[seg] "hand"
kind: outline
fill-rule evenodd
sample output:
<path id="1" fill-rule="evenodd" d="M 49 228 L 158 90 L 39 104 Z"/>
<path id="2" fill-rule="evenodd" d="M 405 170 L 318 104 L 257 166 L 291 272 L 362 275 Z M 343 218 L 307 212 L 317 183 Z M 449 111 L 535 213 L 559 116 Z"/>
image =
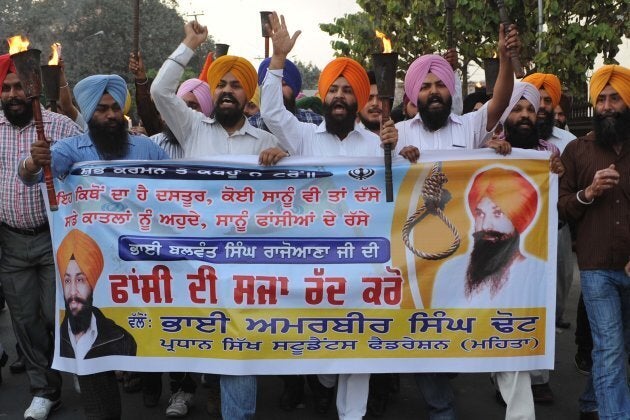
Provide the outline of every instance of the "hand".
<path id="1" fill-rule="evenodd" d="M 389 119 L 389 120 L 382 124 L 382 127 L 380 132 L 381 146 L 385 144 L 391 144 L 393 150 L 397 144 L 398 136 L 398 132 L 396 128 L 393 120 Z"/>
<path id="2" fill-rule="evenodd" d="M 503 135 L 503 127 L 501 123 L 498 123 L 494 130 L 492 137 L 485 142 L 485 147 L 494 149 L 496 153 L 504 156 L 511 153 L 511 144 L 507 141 Z"/>
<path id="3" fill-rule="evenodd" d="M 136 80 L 144 82 L 147 78 L 146 73 L 141 54 L 139 51 L 136 58 L 136 53 L 131 52 L 129 58 L 129 65 L 128 63 L 129 70 L 134 76 Z"/>
<path id="4" fill-rule="evenodd" d="M 625 270 L 626 275 L 629 277 L 630 277 L 630 260 L 626 265 L 624 270 Z"/>
<path id="5" fill-rule="evenodd" d="M 148 136 L 145 127 L 144 127 L 140 125 L 136 125 L 138 126 L 133 126 L 130 130 L 131 134 L 135 135 Z"/>
<path id="6" fill-rule="evenodd" d="M 443 57 L 446 59 L 451 66 L 454 72 L 459 67 L 458 58 L 457 52 L 455 48 L 451 48 L 445 53 Z"/>
<path id="7" fill-rule="evenodd" d="M 565 169 L 563 165 L 559 156 L 555 155 L 551 157 L 550 162 L 550 168 L 551 172 L 558 174 L 559 177 L 562 177 L 565 171 Z"/>
<path id="8" fill-rule="evenodd" d="M 412 163 L 416 163 L 420 156 L 420 152 L 418 148 L 414 146 L 405 146 L 399 153 L 399 155 L 407 159 L 408 160 Z"/>
<path id="9" fill-rule="evenodd" d="M 281 149 L 276 147 L 272 147 L 264 150 L 260 153 L 259 158 L 259 165 L 266 166 L 272 166 L 276 164 L 283 158 L 290 156 L 287 152 Z"/>
<path id="10" fill-rule="evenodd" d="M 590 201 L 594 198 L 598 197 L 605 193 L 607 190 L 611 189 L 619 183 L 620 174 L 615 168 L 615 164 L 611 164 L 608 168 L 597 171 L 594 176 L 592 183 L 584 190 L 584 194 L 586 201 Z"/>
<path id="11" fill-rule="evenodd" d="M 50 165 L 52 159 L 49 145 L 47 141 L 43 140 L 38 140 L 31 144 L 31 159 L 36 168 L 29 167 L 29 165 L 26 165 L 29 172 L 34 173 L 44 166 Z"/>
<path id="12" fill-rule="evenodd" d="M 513 24 L 510 25 L 507 32 L 504 31 L 504 25 L 500 24 L 498 49 L 502 57 L 509 60 L 510 56 L 510 51 L 514 49 L 518 55 L 520 53 L 521 45 L 517 27 Z"/>
<path id="13" fill-rule="evenodd" d="M 186 23 L 184 29 L 185 33 L 185 37 L 182 42 L 188 47 L 194 50 L 198 47 L 204 42 L 205 42 L 208 36 L 208 31 L 207 27 L 202 25 L 196 21 L 191 21 Z"/>
<path id="14" fill-rule="evenodd" d="M 293 48 L 298 37 L 301 33 L 301 30 L 296 31 L 291 37 L 286 25 L 285 19 L 283 15 L 278 16 L 277 12 L 273 12 L 270 17 L 271 30 L 270 31 L 273 48 L 273 55 L 285 59 L 286 57 Z"/>

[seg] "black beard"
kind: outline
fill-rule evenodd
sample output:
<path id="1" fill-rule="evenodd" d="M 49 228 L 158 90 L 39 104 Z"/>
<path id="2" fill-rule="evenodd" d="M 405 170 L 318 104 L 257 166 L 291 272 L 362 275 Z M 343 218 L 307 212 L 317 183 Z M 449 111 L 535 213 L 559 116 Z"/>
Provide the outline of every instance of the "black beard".
<path id="1" fill-rule="evenodd" d="M 283 100 L 285 108 L 295 115 L 297 110 L 296 101 L 295 97 L 292 96 L 288 98 L 283 96 Z"/>
<path id="2" fill-rule="evenodd" d="M 245 104 L 240 108 L 235 108 L 223 109 L 219 106 L 221 102 L 224 98 L 228 98 L 237 103 L 239 102 L 236 99 L 232 94 L 228 93 L 224 93 L 219 97 L 218 96 L 217 101 L 215 104 L 215 118 L 221 125 L 221 126 L 230 128 L 235 126 L 244 116 L 243 111 L 244 113 Z"/>
<path id="3" fill-rule="evenodd" d="M 494 231 L 481 231 L 473 233 L 474 244 L 470 257 L 466 277 L 467 278 L 465 292 L 467 298 L 490 281 L 491 285 L 491 295 L 496 294 L 502 286 L 505 280 L 504 275 L 509 265 L 517 254 L 519 249 L 520 235 L 516 230 L 512 235 Z M 495 240 L 486 240 L 487 237 L 495 238 Z"/>
<path id="4" fill-rule="evenodd" d="M 593 125 L 597 143 L 603 146 L 608 146 L 610 147 L 617 144 L 622 144 L 630 140 L 630 108 L 626 108 L 623 112 L 615 112 L 607 114 L 601 114 L 595 113 L 593 117 Z"/>
<path id="5" fill-rule="evenodd" d="M 164 128 L 162 132 L 164 135 L 166 139 L 166 143 L 168 144 L 175 145 L 179 145 L 179 143 L 175 136 L 169 127 L 165 124 L 164 123 Z"/>
<path id="6" fill-rule="evenodd" d="M 550 139 L 548 138 L 551 137 L 552 133 L 555 123 L 555 116 L 554 112 L 549 112 L 541 108 L 538 112 L 539 113 L 543 112 L 545 116 L 542 118 L 539 116 L 537 116 L 536 124 L 539 137 L 544 140 Z"/>
<path id="7" fill-rule="evenodd" d="M 337 136 L 341 139 L 343 139 L 354 129 L 358 106 L 356 102 L 350 105 L 340 100 L 334 100 L 329 104 L 323 103 L 322 107 L 323 109 L 323 113 L 326 125 L 327 132 Z M 332 108 L 337 105 L 342 105 L 346 110 L 346 116 L 341 118 L 332 116 Z"/>
<path id="8" fill-rule="evenodd" d="M 505 122 L 506 140 L 510 143 L 512 147 L 526 149 L 535 149 L 539 144 L 539 138 L 536 126 L 529 120 L 522 119 L 515 124 L 512 124 L 506 120 Z M 529 129 L 524 128 L 520 125 L 525 121 L 528 125 Z"/>
<path id="9" fill-rule="evenodd" d="M 562 129 L 566 126 L 566 120 L 565 122 L 559 121 L 561 120 L 554 119 L 554 123 L 555 127 Z"/>
<path id="10" fill-rule="evenodd" d="M 99 154 L 103 160 L 111 160 L 122 159 L 128 153 L 128 136 L 127 125 L 124 119 L 117 120 L 116 125 L 112 127 L 105 124 L 101 124 L 92 119 L 88 123 L 89 135 Z"/>
<path id="11" fill-rule="evenodd" d="M 359 114 L 358 113 L 360 120 L 366 128 L 368 130 L 374 132 L 379 132 L 380 130 L 380 121 L 373 121 L 366 118 L 360 113 Z"/>
<path id="12" fill-rule="evenodd" d="M 93 310 L 92 309 L 93 299 L 91 294 L 90 297 L 86 300 L 77 297 L 65 301 L 66 312 L 71 330 L 74 335 L 85 332 L 90 327 Z M 73 300 L 80 303 L 84 306 L 76 315 L 72 314 L 68 304 Z"/>
<path id="13" fill-rule="evenodd" d="M 2 108 L 5 116 L 10 123 L 18 127 L 24 127 L 32 121 L 33 117 L 32 100 L 23 100 L 14 98 L 5 102 L 6 101 L 2 101 Z M 10 105 L 14 104 L 20 104 L 24 106 L 24 110 L 20 113 L 15 112 L 10 109 Z"/>
<path id="14" fill-rule="evenodd" d="M 452 99 L 450 96 L 446 102 L 439 95 L 435 95 L 429 96 L 426 103 L 422 103 L 418 100 L 418 112 L 425 126 L 431 131 L 435 131 L 445 126 L 451 111 L 452 103 Z M 429 105 L 434 102 L 438 102 L 444 105 L 442 110 L 436 111 L 432 111 L 429 109 Z"/>

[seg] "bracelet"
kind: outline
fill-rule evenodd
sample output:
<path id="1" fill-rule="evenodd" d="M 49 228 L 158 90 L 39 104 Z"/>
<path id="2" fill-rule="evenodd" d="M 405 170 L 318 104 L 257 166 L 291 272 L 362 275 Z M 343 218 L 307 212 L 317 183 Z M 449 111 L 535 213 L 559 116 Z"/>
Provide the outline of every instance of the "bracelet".
<path id="1" fill-rule="evenodd" d="M 62 88 L 68 88 L 69 86 L 68 82 L 67 81 L 65 85 L 59 86 L 60 90 Z"/>
<path id="2" fill-rule="evenodd" d="M 138 85 L 146 85 L 148 82 L 148 78 L 145 78 L 144 82 L 138 82 L 138 79 L 135 80 L 135 84 Z"/>
<path id="3" fill-rule="evenodd" d="M 584 190 L 579 190 L 576 194 L 577 201 L 584 205 L 589 205 L 593 203 L 595 198 L 594 197 L 589 201 L 588 202 L 581 199 L 580 197 L 580 193 L 584 192 Z"/>
<path id="4" fill-rule="evenodd" d="M 28 158 L 26 158 L 22 160 L 22 166 L 25 172 L 28 174 L 33 176 L 38 174 L 42 172 L 43 168 L 41 168 L 37 171 L 35 173 L 31 173 L 26 167 L 26 162 Z"/>
<path id="5" fill-rule="evenodd" d="M 185 66 L 178 61 L 173 58 L 169 57 L 168 56 L 167 60 L 170 60 L 174 62 L 184 69 L 185 69 Z"/>

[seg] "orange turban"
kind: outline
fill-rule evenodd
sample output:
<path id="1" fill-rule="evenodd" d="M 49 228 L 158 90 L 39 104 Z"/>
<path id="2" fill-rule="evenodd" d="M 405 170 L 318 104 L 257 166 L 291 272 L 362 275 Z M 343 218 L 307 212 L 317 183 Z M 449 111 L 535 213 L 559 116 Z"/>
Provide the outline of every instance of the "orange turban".
<path id="1" fill-rule="evenodd" d="M 243 87 L 247 95 L 247 101 L 251 100 L 254 95 L 257 85 L 257 74 L 255 69 L 251 63 L 244 58 L 236 56 L 226 55 L 219 58 L 210 65 L 207 74 L 207 82 L 213 94 L 222 77 L 230 71 L 239 81 Z"/>
<path id="2" fill-rule="evenodd" d="M 4 82 L 4 80 L 9 72 L 17 73 L 13 62 L 9 54 L 0 55 L 0 84 Z"/>
<path id="3" fill-rule="evenodd" d="M 534 73 L 522 79 L 523 82 L 527 82 L 536 86 L 539 90 L 544 89 L 550 96 L 552 101 L 552 105 L 554 108 L 559 104 L 561 96 L 561 85 L 560 81 L 556 75 L 550 74 L 538 73 Z"/>
<path id="4" fill-rule="evenodd" d="M 332 61 L 321 71 L 318 83 L 318 90 L 320 98 L 324 100 L 329 89 L 336 79 L 340 77 L 344 77 L 352 87 L 358 106 L 358 110 L 362 109 L 369 100 L 370 84 L 366 70 L 357 62 L 351 58 L 340 57 Z"/>
<path id="5" fill-rule="evenodd" d="M 472 213 L 483 198 L 487 197 L 500 207 L 502 211 L 506 214 L 518 232 L 522 233 L 532 222 L 536 214 L 538 202 L 538 195 L 534 186 L 522 175 L 516 171 L 502 168 L 492 168 L 478 174 L 474 180 L 468 195 L 468 203 Z"/>
<path id="6" fill-rule="evenodd" d="M 621 97 L 627 106 L 630 106 L 630 69 L 619 65 L 605 65 L 600 68 L 592 75 L 589 92 L 590 93 L 591 103 L 595 106 L 596 100 L 601 91 L 609 84 Z"/>
<path id="7" fill-rule="evenodd" d="M 62 241 L 57 250 L 56 256 L 58 269 L 62 278 L 65 275 L 69 261 L 73 259 L 77 262 L 81 270 L 86 276 L 88 281 L 93 291 L 104 267 L 104 261 L 102 253 L 98 245 L 90 236 L 79 230 L 73 228 Z"/>

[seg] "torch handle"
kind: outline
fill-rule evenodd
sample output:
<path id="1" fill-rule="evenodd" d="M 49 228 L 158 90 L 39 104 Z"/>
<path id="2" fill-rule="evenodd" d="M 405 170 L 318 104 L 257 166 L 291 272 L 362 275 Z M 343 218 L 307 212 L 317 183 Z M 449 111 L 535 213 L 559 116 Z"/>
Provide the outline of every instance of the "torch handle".
<path id="1" fill-rule="evenodd" d="M 133 21 L 133 52 L 136 56 L 136 59 L 139 51 L 139 43 L 140 21 L 140 0 L 134 0 Z"/>
<path id="2" fill-rule="evenodd" d="M 516 49 L 512 48 L 509 51 L 510 58 L 514 72 L 516 78 L 523 78 L 524 76 L 523 66 L 522 65 Z M 502 23 L 504 28 L 504 32 L 507 34 L 509 26 L 512 24 L 510 20 L 503 0 L 496 0 L 497 6 L 498 6 L 500 22 Z"/>
<path id="3" fill-rule="evenodd" d="M 58 211 L 58 206 L 51 168 L 49 164 L 43 167 L 44 174 L 44 178 L 46 186 L 49 205 L 51 211 Z M 39 141 L 44 140 L 50 145 L 50 141 L 46 138 L 44 130 L 40 105 L 40 101 L 38 97 L 32 98 L 33 116 L 36 128 L 37 137 Z"/>
<path id="4" fill-rule="evenodd" d="M 392 146 L 389 142 L 383 146 L 384 152 L 385 177 L 386 197 L 386 202 L 393 202 L 394 199 L 393 194 L 393 185 L 392 162 L 391 151 L 392 153 Z M 383 124 L 390 119 L 390 98 L 380 98 L 382 102 L 381 127 L 382 131 Z"/>
<path id="5" fill-rule="evenodd" d="M 270 46 L 269 37 L 267 36 L 264 37 L 265 41 L 265 58 L 268 58 L 269 56 L 269 52 Z"/>
<path id="6" fill-rule="evenodd" d="M 454 9 L 447 6 L 446 11 L 446 28 L 447 44 L 447 48 L 450 49 L 455 48 L 453 34 L 453 17 Z"/>

